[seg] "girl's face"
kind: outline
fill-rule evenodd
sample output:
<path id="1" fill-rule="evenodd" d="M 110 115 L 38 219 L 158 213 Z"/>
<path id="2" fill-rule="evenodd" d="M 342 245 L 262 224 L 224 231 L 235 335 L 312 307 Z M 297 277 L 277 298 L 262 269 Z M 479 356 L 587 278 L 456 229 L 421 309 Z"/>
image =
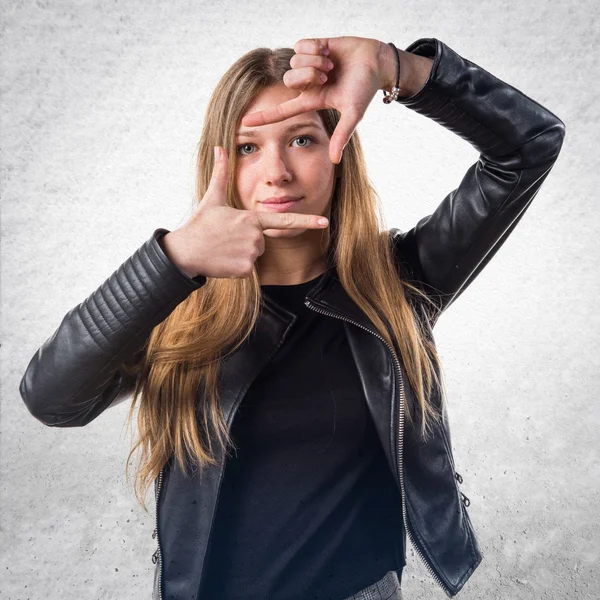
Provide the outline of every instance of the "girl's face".
<path id="1" fill-rule="evenodd" d="M 274 211 L 263 202 L 271 197 L 292 196 L 302 199 L 283 210 L 287 212 L 329 216 L 330 202 L 335 182 L 335 164 L 329 159 L 329 138 L 317 112 L 311 111 L 274 123 L 249 128 L 240 125 L 236 137 L 237 162 L 235 180 L 236 193 L 244 209 L 260 211 Z M 298 96 L 300 92 L 287 88 L 283 83 L 263 90 L 249 107 L 245 114 L 266 110 Z M 288 237 L 297 234 L 298 230 L 283 230 L 277 230 L 278 237 Z"/>

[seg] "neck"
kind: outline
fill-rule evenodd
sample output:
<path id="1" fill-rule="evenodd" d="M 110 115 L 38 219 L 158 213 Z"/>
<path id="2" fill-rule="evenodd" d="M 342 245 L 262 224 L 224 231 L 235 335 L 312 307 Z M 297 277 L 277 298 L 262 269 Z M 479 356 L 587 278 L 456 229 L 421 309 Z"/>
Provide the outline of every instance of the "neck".
<path id="1" fill-rule="evenodd" d="M 321 236 L 307 230 L 303 234 L 290 238 L 265 238 L 266 246 L 265 251 L 256 261 L 260 285 L 294 285 L 310 281 L 326 271 L 326 265 L 321 246 Z"/>
<path id="2" fill-rule="evenodd" d="M 271 271 L 259 271 L 259 275 L 260 285 L 297 285 L 314 279 L 326 271 L 326 267 L 324 259 L 320 258 L 312 263 L 294 267 L 288 270 L 282 268 Z"/>

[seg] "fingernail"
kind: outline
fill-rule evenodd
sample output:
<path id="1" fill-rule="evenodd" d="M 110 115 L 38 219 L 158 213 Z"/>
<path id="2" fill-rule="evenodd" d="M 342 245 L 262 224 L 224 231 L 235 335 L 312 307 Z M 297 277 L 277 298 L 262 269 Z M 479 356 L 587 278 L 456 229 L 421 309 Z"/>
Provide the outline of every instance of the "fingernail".
<path id="1" fill-rule="evenodd" d="M 220 152 L 218 147 L 216 146 L 214 146 L 214 155 L 215 161 L 218 161 L 220 156 Z"/>
<path id="2" fill-rule="evenodd" d="M 329 49 L 325 47 L 322 47 L 321 52 L 322 55 L 328 56 L 329 54 Z"/>
<path id="3" fill-rule="evenodd" d="M 328 219 L 326 218 L 320 218 L 316 220 L 319 225 L 324 225 L 328 224 Z"/>

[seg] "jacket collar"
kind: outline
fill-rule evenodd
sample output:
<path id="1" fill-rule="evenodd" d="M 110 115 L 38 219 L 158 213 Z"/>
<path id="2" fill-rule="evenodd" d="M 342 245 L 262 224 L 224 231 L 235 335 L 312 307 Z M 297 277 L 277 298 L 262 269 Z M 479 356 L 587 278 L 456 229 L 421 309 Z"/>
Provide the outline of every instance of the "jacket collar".
<path id="1" fill-rule="evenodd" d="M 335 267 L 330 267 L 323 274 L 319 281 L 307 292 L 305 299 L 317 307 L 356 323 L 374 332 L 377 332 L 373 325 L 363 312 L 352 300 L 343 287 Z M 285 322 L 292 324 L 296 317 L 265 293 L 263 299 L 266 309 Z"/>

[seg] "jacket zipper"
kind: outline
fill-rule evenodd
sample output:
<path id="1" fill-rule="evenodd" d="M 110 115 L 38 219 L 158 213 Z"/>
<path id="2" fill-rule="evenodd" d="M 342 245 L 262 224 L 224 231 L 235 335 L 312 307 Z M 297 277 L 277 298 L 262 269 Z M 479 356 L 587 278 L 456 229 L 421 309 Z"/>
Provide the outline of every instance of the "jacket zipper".
<path id="1" fill-rule="evenodd" d="M 347 321 L 369 332 L 377 337 L 387 346 L 391 353 L 395 363 L 400 383 L 399 430 L 397 451 L 398 473 L 400 483 L 401 495 L 401 501 L 404 527 L 418 555 L 424 563 L 430 574 L 442 589 L 450 596 L 450 590 L 446 587 L 420 550 L 416 543 L 408 526 L 408 520 L 407 516 L 404 484 L 402 470 L 403 446 L 404 416 L 404 382 L 399 361 L 394 350 L 382 336 L 378 333 L 353 320 L 349 319 L 338 314 L 318 307 L 307 300 L 304 305 L 318 312 L 324 314 L 343 320 Z"/>
<path id="2" fill-rule="evenodd" d="M 159 600 L 162 600 L 162 589 L 161 585 L 162 573 L 162 558 L 158 533 L 158 510 L 159 500 L 163 477 L 163 467 L 159 472 L 156 496 L 155 523 L 155 528 L 152 536 L 157 542 L 157 548 L 152 557 L 152 561 L 154 565 L 158 560 L 158 582 Z"/>

